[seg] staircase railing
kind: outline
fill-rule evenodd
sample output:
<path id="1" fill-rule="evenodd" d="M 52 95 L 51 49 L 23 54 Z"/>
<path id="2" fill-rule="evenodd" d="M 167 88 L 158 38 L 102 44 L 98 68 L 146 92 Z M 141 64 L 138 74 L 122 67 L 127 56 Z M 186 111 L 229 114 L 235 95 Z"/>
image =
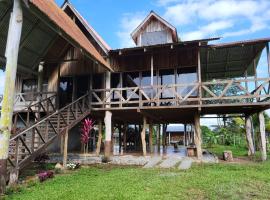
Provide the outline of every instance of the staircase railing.
<path id="1" fill-rule="evenodd" d="M 67 129 L 71 129 L 73 127 L 79 122 L 90 114 L 90 109 L 89 94 L 86 94 L 68 105 L 40 119 L 37 118 L 35 123 L 34 123 L 22 130 L 17 132 L 16 134 L 13 134 L 10 140 L 9 155 L 9 167 L 19 170 L 24 167 L 30 162 L 38 155 L 44 151 L 58 136 L 64 133 Z M 44 109 L 41 105 L 43 103 L 40 103 L 41 108 Z"/>

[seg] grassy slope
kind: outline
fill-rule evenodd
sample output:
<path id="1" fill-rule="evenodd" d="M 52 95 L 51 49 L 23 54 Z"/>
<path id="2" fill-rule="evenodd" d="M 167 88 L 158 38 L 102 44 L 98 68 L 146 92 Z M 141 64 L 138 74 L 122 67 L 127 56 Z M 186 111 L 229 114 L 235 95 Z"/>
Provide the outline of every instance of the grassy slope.
<path id="1" fill-rule="evenodd" d="M 196 165 L 187 171 L 172 170 L 146 169 L 131 167 L 122 167 L 100 166 L 82 169 L 72 174 L 60 176 L 40 184 L 24 189 L 19 193 L 11 195 L 6 199 L 22 199 L 26 200 L 37 199 L 48 199 L 52 200 L 57 199 L 65 200 L 88 199 L 175 199 L 268 199 L 270 195 L 270 179 L 269 175 L 270 169 L 270 161 L 263 164 L 237 165 L 226 164 L 206 165 Z"/>

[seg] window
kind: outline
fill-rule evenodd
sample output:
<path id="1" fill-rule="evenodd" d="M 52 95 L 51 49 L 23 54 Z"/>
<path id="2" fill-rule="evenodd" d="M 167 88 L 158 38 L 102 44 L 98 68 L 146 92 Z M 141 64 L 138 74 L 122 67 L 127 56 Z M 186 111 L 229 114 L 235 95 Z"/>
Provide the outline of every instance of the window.
<path id="1" fill-rule="evenodd" d="M 197 77 L 196 68 L 179 68 L 178 70 L 177 68 L 176 80 L 177 84 L 189 84 L 196 83 L 197 81 Z M 195 86 L 191 85 L 189 86 L 182 86 L 177 87 L 177 92 L 182 96 L 184 96 L 188 94 L 194 87 Z M 197 91 L 196 91 L 191 95 L 195 96 L 197 95 Z"/>

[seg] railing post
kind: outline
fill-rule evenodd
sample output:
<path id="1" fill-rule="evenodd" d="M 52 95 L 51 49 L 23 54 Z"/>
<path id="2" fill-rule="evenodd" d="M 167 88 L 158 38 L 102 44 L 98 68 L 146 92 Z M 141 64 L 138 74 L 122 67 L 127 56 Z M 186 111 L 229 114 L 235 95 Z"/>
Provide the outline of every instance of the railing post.
<path id="1" fill-rule="evenodd" d="M 200 48 L 201 44 L 199 41 L 198 52 L 198 59 L 197 57 L 198 61 L 198 68 L 197 72 L 199 87 L 199 110 L 201 110 L 202 102 L 202 85 L 201 80 L 202 82 L 201 77 L 201 65 L 200 52 Z"/>

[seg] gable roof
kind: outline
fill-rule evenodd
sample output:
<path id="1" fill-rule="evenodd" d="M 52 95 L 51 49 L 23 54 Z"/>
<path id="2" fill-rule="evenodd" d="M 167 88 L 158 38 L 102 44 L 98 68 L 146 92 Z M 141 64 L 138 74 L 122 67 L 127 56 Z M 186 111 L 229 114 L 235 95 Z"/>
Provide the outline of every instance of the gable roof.
<path id="1" fill-rule="evenodd" d="M 172 25 L 153 11 L 152 10 L 149 14 L 139 25 L 131 34 L 132 39 L 136 42 L 136 38 L 141 30 L 154 18 L 156 19 L 167 27 L 171 30 L 173 36 L 173 40 L 174 42 L 178 42 L 178 40 L 177 29 Z"/>
<path id="2" fill-rule="evenodd" d="M 70 9 L 80 22 L 94 39 L 101 48 L 107 55 L 111 48 L 103 39 L 95 30 L 82 16 L 77 10 L 70 2 L 71 1 L 65 1 L 63 5 L 62 4 L 62 9 L 65 10 L 66 8 L 70 8 Z"/>
<path id="3" fill-rule="evenodd" d="M 58 7 L 54 0 L 29 0 L 30 4 L 31 6 L 31 4 L 50 19 L 54 24 L 58 26 L 61 32 L 68 35 L 76 44 L 84 50 L 86 54 L 87 54 L 98 62 L 102 65 L 106 67 L 107 69 L 112 70 L 110 66 L 100 54 L 89 41 L 86 37 L 77 26 L 70 18 L 62 9 Z"/>

